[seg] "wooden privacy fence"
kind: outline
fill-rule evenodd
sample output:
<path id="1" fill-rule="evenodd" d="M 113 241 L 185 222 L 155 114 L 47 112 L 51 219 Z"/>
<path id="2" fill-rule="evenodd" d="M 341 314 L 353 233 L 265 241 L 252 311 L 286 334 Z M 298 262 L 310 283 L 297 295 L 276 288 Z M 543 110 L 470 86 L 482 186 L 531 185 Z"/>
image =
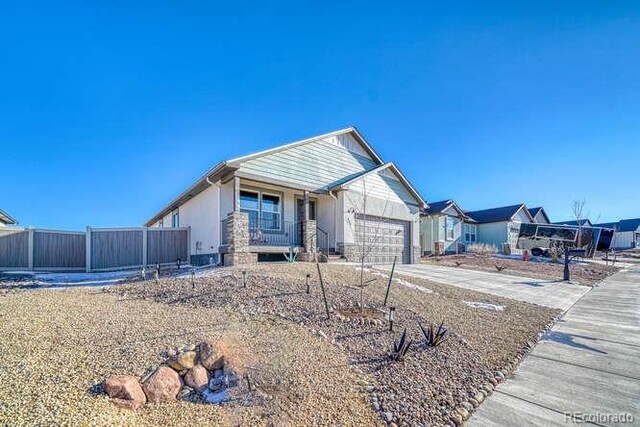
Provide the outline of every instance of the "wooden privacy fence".
<path id="1" fill-rule="evenodd" d="M 149 228 L 145 227 L 125 228 L 87 228 L 86 232 L 79 232 L 20 228 L 16 227 L 2 227 L 0 231 L 0 270 L 19 269 L 38 271 L 103 271 L 134 268 L 157 264 L 164 265 L 174 263 L 179 259 L 185 263 L 189 262 L 190 228 Z"/>

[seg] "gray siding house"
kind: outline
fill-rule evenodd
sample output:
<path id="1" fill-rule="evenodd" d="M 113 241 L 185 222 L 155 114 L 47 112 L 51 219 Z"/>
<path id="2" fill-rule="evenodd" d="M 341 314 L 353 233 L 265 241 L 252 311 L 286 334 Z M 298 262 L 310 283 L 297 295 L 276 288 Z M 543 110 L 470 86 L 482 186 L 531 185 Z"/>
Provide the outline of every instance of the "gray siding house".
<path id="1" fill-rule="evenodd" d="M 255 262 L 259 256 L 281 255 L 293 247 L 301 260 L 314 258 L 317 251 L 340 254 L 350 261 L 356 261 L 358 252 L 364 244 L 367 263 L 389 263 L 396 257 L 404 263 L 412 263 L 419 255 L 419 213 L 427 204 L 394 163 L 384 161 L 355 128 L 351 127 L 253 154 L 221 162 L 208 171 L 192 185 L 148 220 L 145 225 L 160 227 L 191 227 L 191 253 L 194 264 L 213 259 L 229 265 Z"/>
<path id="2" fill-rule="evenodd" d="M 594 224 L 595 227 L 611 228 L 615 230 L 611 248 L 618 250 L 640 248 L 640 218 L 636 218 L 632 219 L 626 219 L 613 223 L 608 223 Z"/>
<path id="3" fill-rule="evenodd" d="M 459 253 L 464 252 L 467 245 L 476 243 L 477 237 L 477 228 L 476 221 L 470 217 L 452 200 L 441 201 L 430 203 L 428 207 L 422 211 L 420 222 L 420 234 L 421 248 L 423 255 L 436 255 Z"/>
<path id="4" fill-rule="evenodd" d="M 535 222 L 528 209 L 525 204 L 518 204 L 509 206 L 466 212 L 466 214 L 477 222 L 477 242 L 493 245 L 500 250 L 511 253 L 521 253 L 521 250 L 516 249 L 519 233 L 521 223 L 531 223 Z"/>

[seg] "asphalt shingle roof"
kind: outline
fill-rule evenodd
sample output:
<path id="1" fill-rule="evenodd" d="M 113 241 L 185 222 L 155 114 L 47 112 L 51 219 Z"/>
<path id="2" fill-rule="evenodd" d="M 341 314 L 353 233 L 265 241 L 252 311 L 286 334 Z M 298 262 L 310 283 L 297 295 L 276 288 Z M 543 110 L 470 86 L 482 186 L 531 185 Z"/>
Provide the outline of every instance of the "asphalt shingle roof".
<path id="1" fill-rule="evenodd" d="M 465 213 L 479 223 L 486 223 L 508 221 L 524 206 L 522 204 L 508 206 L 467 212 Z"/>

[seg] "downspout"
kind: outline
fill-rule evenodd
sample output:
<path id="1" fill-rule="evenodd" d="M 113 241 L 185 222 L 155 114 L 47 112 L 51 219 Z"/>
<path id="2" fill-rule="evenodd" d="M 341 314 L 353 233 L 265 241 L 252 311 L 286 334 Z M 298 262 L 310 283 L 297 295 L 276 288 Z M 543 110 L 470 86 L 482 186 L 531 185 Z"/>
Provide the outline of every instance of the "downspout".
<path id="1" fill-rule="evenodd" d="M 328 193 L 334 200 L 334 251 L 338 252 L 337 251 L 337 239 L 338 217 L 338 200 L 331 190 L 329 190 Z"/>
<path id="2" fill-rule="evenodd" d="M 220 227 L 221 221 L 222 221 L 221 214 L 221 188 L 218 184 L 211 181 L 208 175 L 206 178 L 206 182 L 211 186 L 215 186 L 217 189 L 217 198 L 218 222 L 216 226 Z M 218 239 L 219 238 L 217 253 L 219 254 L 219 247 L 222 243 L 221 239 L 222 235 L 222 231 L 219 227 Z M 218 262 L 222 261 L 219 258 Z"/>

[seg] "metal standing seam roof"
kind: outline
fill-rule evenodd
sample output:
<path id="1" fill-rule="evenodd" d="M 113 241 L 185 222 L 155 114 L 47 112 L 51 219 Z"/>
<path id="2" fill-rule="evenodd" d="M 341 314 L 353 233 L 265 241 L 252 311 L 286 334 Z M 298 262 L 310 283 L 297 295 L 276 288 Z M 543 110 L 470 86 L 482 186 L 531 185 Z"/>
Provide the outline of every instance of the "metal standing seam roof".
<path id="1" fill-rule="evenodd" d="M 628 219 L 620 220 L 619 223 L 619 230 L 617 230 L 623 232 L 630 231 L 637 231 L 640 227 L 640 218 L 636 218 L 634 219 Z"/>

